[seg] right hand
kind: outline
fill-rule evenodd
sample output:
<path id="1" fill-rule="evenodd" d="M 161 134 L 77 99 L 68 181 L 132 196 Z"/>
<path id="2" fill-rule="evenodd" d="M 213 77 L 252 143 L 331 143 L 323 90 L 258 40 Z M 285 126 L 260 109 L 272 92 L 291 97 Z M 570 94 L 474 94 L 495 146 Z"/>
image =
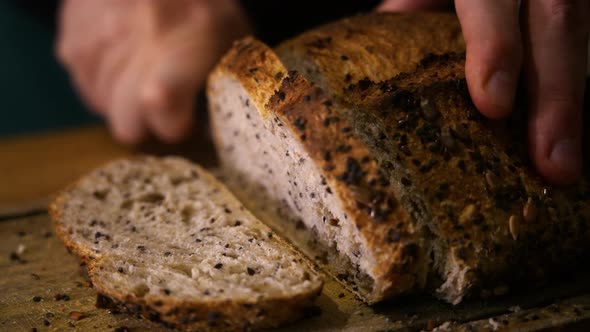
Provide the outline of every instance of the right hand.
<path id="1" fill-rule="evenodd" d="M 194 123 L 194 108 L 195 96 L 204 85 L 208 73 L 233 40 L 249 33 L 247 20 L 236 0 L 99 0 L 64 0 L 61 8 L 57 46 L 58 58 L 68 70 L 83 99 L 87 102 L 92 110 L 104 116 L 108 121 L 112 132 L 119 141 L 128 144 L 137 144 L 151 134 L 167 142 L 174 142 L 186 137 Z"/>
<path id="2" fill-rule="evenodd" d="M 519 82 L 523 83 L 528 109 L 528 131 L 530 155 L 539 173 L 548 181 L 558 184 L 569 184 L 578 180 L 582 172 L 582 118 L 587 60 L 587 49 L 590 27 L 590 6 L 588 0 L 523 0 L 521 9 L 517 0 L 453 0 L 466 42 L 466 79 L 472 99 L 480 112 L 491 118 L 501 118 L 509 115 L 514 109 L 515 97 Z M 401 11 L 439 8 L 453 4 L 452 0 L 384 0 L 378 9 L 386 11 Z"/>

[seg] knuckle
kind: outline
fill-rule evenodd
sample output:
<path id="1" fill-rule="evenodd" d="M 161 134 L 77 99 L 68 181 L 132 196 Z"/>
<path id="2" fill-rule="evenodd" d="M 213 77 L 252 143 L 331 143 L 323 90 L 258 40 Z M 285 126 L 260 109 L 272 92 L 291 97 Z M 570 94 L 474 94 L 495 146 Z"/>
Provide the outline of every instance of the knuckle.
<path id="1" fill-rule="evenodd" d="M 107 43 L 118 39 L 125 34 L 126 30 L 126 24 L 119 20 L 111 19 L 107 24 L 103 24 L 99 33 L 99 37 L 98 39 L 102 41 Z"/>
<path id="2" fill-rule="evenodd" d="M 558 19 L 561 18 L 565 18 L 570 17 L 573 13 L 575 5 L 574 6 L 575 0 L 547 0 L 547 5 L 550 15 Z"/>
<path id="3" fill-rule="evenodd" d="M 154 86 L 147 86 L 143 88 L 142 92 L 139 96 L 139 104 L 142 109 L 159 112 L 165 110 L 170 100 L 170 93 L 164 86 L 160 85 L 156 85 Z"/>
<path id="4" fill-rule="evenodd" d="M 586 17 L 588 11 L 583 9 L 587 4 L 585 4 L 585 0 L 546 0 L 545 4 L 547 13 L 549 17 L 549 21 L 551 25 L 561 27 L 582 27 L 588 25 Z"/>

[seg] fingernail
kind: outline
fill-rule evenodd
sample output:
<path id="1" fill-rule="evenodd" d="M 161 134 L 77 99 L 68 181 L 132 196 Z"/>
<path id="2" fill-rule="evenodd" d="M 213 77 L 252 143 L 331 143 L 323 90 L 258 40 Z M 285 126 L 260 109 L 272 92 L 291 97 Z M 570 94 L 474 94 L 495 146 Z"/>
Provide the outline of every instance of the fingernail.
<path id="1" fill-rule="evenodd" d="M 549 156 L 549 159 L 560 168 L 562 172 L 571 175 L 577 175 L 580 173 L 582 164 L 581 153 L 581 145 L 578 139 L 564 139 L 556 142 L 553 146 Z"/>
<path id="2" fill-rule="evenodd" d="M 491 99 L 495 105 L 504 109 L 510 109 L 513 105 L 513 101 L 515 93 L 515 84 L 511 74 L 505 71 L 495 71 L 489 79 L 486 84 L 485 89 L 486 92 Z"/>

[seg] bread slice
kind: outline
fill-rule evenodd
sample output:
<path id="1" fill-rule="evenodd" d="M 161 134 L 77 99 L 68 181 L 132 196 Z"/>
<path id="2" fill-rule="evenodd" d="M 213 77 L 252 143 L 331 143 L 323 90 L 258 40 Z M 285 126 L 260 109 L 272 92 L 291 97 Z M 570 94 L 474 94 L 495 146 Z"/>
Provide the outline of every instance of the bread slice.
<path id="1" fill-rule="evenodd" d="M 60 195 L 50 207 L 57 235 L 86 263 L 90 279 L 98 293 L 127 308 L 163 325 L 190 330 L 208 331 L 245 330 L 273 327 L 297 319 L 321 292 L 322 284 L 320 276 L 305 259 L 257 219 L 219 182 L 205 170 L 180 158 L 141 158 L 115 161 L 90 173 Z"/>
<path id="2" fill-rule="evenodd" d="M 301 228 L 309 229 L 318 246 L 333 254 L 327 261 L 331 272 L 369 302 L 378 301 L 388 296 L 423 287 L 426 280 L 427 264 L 423 243 L 426 239 L 415 226 L 406 212 L 401 209 L 383 172 L 360 139 L 352 131 L 346 120 L 333 112 L 331 101 L 317 88 L 298 75 L 289 74 L 272 50 L 258 41 L 247 39 L 235 44 L 209 78 L 208 92 L 213 133 L 222 165 L 228 173 L 236 175 L 245 186 L 261 189 L 270 205 L 280 207 L 289 221 Z"/>
<path id="3" fill-rule="evenodd" d="M 523 142 L 516 119 L 501 123 L 485 121 L 470 102 L 464 79 L 464 57 L 460 54 L 439 55 L 448 52 L 462 52 L 464 47 L 456 17 L 443 14 L 400 15 L 373 14 L 343 20 L 304 34 L 280 46 L 276 52 L 251 38 L 237 43 L 216 68 L 209 80 L 208 92 L 213 133 L 223 167 L 239 177 L 244 186 L 258 188 L 271 205 L 277 205 L 293 224 L 309 231 L 315 245 L 328 253 L 327 264 L 331 273 L 341 279 L 369 303 L 424 288 L 436 289 L 439 296 L 452 303 L 458 303 L 467 295 L 499 295 L 518 282 L 537 280 L 588 258 L 590 251 L 590 192 L 587 178 L 571 188 L 553 188 L 543 183 L 527 165 L 526 156 L 515 142 Z M 387 47 L 388 40 L 396 46 Z"/>

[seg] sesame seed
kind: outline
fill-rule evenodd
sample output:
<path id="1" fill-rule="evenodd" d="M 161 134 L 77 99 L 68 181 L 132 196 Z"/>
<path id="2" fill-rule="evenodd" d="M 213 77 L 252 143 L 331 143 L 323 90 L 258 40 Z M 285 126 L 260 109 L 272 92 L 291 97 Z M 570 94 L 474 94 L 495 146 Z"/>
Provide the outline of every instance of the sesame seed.
<path id="1" fill-rule="evenodd" d="M 477 208 L 475 204 L 469 204 L 464 208 L 459 217 L 459 223 L 464 224 L 474 220 L 477 213 Z"/>
<path id="2" fill-rule="evenodd" d="M 518 233 L 518 229 L 521 223 L 521 217 L 517 215 L 511 215 L 509 218 L 508 227 L 509 225 L 509 230 L 511 235 L 514 240 L 517 240 L 519 234 Z"/>

